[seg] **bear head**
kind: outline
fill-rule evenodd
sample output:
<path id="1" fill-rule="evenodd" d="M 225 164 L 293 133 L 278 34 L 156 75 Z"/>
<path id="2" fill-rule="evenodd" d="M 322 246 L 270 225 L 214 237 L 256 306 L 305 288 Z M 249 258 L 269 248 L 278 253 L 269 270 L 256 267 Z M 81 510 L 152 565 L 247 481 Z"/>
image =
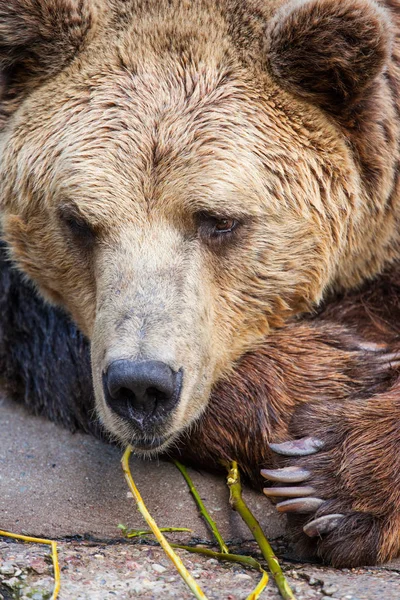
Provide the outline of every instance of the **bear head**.
<path id="1" fill-rule="evenodd" d="M 12 258 L 49 301 L 63 305 L 91 341 L 92 368 L 97 410 L 107 429 L 118 439 L 144 452 L 165 449 L 183 429 L 195 422 L 207 404 L 212 386 L 230 373 L 238 358 L 264 340 L 270 328 L 317 305 L 327 290 L 352 286 L 378 271 L 387 259 L 396 216 L 387 217 L 396 142 L 394 110 L 385 78 L 391 59 L 391 28 L 387 11 L 371 0 L 244 1 L 184 0 L 12 0 L 0 6 L 0 199 L 2 235 L 9 245 Z M 385 137 L 373 120 L 361 136 L 365 116 L 382 107 L 390 120 Z M 360 150 L 372 129 L 375 135 L 370 154 L 362 159 Z M 382 161 L 374 171 L 377 151 Z"/>

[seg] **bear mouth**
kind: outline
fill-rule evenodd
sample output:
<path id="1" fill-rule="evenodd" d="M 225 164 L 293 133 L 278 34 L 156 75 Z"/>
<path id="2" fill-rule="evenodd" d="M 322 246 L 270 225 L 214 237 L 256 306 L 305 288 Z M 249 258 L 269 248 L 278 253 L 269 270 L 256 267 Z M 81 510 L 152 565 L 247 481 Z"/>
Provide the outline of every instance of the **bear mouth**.
<path id="1" fill-rule="evenodd" d="M 131 444 L 135 452 L 146 452 L 160 450 L 175 436 L 172 434 L 164 436 L 157 437 L 153 437 L 150 439 L 143 438 L 141 439 L 137 439 Z"/>

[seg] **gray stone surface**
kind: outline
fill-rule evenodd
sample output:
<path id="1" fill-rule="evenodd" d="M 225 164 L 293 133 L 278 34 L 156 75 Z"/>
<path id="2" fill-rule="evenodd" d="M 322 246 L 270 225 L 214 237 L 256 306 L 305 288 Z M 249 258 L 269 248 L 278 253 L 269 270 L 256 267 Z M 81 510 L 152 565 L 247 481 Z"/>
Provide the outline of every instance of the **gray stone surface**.
<path id="1" fill-rule="evenodd" d="M 104 540 L 119 538 L 118 522 L 135 528 L 143 526 L 143 521 L 130 496 L 120 465 L 121 450 L 82 434 L 73 434 L 41 418 L 29 416 L 24 408 L 3 400 L 0 404 L 0 529 L 54 538 L 86 534 Z M 145 462 L 134 458 L 131 464 L 132 474 L 149 510 L 160 526 L 189 527 L 195 537 L 208 538 L 209 534 L 201 519 L 181 475 L 174 465 L 163 461 Z M 227 539 L 245 540 L 251 537 L 238 516 L 229 508 L 227 488 L 223 477 L 190 470 L 192 477 L 208 509 Z M 273 539 L 284 532 L 284 520 L 278 516 L 266 498 L 251 490 L 246 490 L 246 499 L 259 518 L 268 536 Z"/>
<path id="2" fill-rule="evenodd" d="M 61 588 L 59 600 L 131 600 L 139 598 L 143 600 L 189 600 L 194 597 L 177 574 L 173 566 L 158 547 L 140 544 L 117 544 L 111 545 L 67 542 L 60 542 L 58 548 L 61 570 Z M 297 600 L 400 600 L 400 575 L 398 567 L 393 564 L 390 568 L 339 570 L 302 564 L 289 564 L 281 561 L 284 572 Z M 54 584 L 51 562 L 45 558 L 49 550 L 43 546 L 0 541 L 0 564 L 5 564 L 7 574 L 0 574 L 0 595 L 6 600 L 48 600 Z M 179 550 L 179 554 L 209 600 L 246 600 L 261 576 L 256 572 L 244 570 L 240 565 L 223 564 L 218 561 Z M 279 600 L 280 596 L 272 579 L 262 594 L 260 600 Z M 257 550 L 254 544 L 247 544 L 241 548 L 257 556 Z"/>
<path id="3" fill-rule="evenodd" d="M 60 600 L 128 600 L 138 598 L 142 600 L 165 599 L 188 600 L 193 597 L 161 550 L 149 539 L 131 542 L 121 541 L 118 523 L 143 528 L 143 522 L 130 497 L 120 466 L 121 450 L 80 434 L 72 434 L 40 418 L 31 416 L 21 407 L 0 400 L 0 529 L 58 539 L 61 574 Z M 297 600 L 400 600 L 400 561 L 394 561 L 385 567 L 369 569 L 338 570 L 303 564 L 293 564 L 281 562 Z M 186 526 L 192 529 L 192 536 L 210 540 L 209 533 L 200 518 L 185 483 L 176 468 L 169 463 L 156 461 L 150 463 L 134 460 L 132 464 L 133 475 L 149 509 L 160 526 Z M 0 537 L 0 600 L 48 600 L 53 586 L 52 566 L 48 559 L 48 546 L 20 543 Z M 194 575 L 210 600 L 244 600 L 258 581 L 259 574 L 236 565 L 222 564 L 212 559 L 179 551 L 184 563 Z M 190 471 L 203 499 L 226 539 L 235 541 L 234 552 L 249 552 L 261 560 L 254 542 L 245 541 L 252 538 L 228 505 L 228 495 L 223 477 Z M 250 505 L 259 518 L 269 539 L 276 540 L 284 534 L 284 522 L 261 494 L 246 489 L 245 493 Z M 275 584 L 271 581 L 262 595 L 261 600 L 279 600 Z M 69 536 L 90 536 L 84 541 L 68 540 Z"/>

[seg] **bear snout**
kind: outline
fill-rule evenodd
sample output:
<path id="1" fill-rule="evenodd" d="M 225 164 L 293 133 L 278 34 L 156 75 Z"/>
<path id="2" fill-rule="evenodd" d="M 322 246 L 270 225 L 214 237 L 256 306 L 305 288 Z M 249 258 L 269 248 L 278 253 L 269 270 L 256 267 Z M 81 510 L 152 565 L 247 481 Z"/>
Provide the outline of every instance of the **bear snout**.
<path id="1" fill-rule="evenodd" d="M 182 387 L 183 369 L 175 371 L 167 364 L 161 361 L 153 360 L 142 360 L 138 361 L 125 359 L 120 359 L 112 361 L 103 373 L 103 381 L 104 397 L 109 408 L 119 416 L 131 424 L 143 435 L 152 433 L 155 427 L 159 429 L 170 416 L 172 411 L 179 402 Z"/>

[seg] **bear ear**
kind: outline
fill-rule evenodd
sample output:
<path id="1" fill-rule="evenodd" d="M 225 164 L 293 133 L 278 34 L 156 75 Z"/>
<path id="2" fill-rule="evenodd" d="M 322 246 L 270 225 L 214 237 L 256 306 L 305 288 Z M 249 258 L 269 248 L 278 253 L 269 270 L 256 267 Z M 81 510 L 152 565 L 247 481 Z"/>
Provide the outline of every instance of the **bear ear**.
<path id="1" fill-rule="evenodd" d="M 268 60 L 271 71 L 284 88 L 319 105 L 330 113 L 337 114 L 352 108 L 363 96 L 372 82 L 383 70 L 391 50 L 391 28 L 387 12 L 371 0 L 294 0 L 280 8 L 268 27 L 266 39 Z"/>
<path id="2" fill-rule="evenodd" d="M 59 70 L 71 60 L 83 43 L 92 24 L 93 19 L 92 0 L 9 0 L 0 2 L 0 83 L 3 100 L 8 88 L 13 87 L 13 96 L 28 86 L 42 81 Z"/>

